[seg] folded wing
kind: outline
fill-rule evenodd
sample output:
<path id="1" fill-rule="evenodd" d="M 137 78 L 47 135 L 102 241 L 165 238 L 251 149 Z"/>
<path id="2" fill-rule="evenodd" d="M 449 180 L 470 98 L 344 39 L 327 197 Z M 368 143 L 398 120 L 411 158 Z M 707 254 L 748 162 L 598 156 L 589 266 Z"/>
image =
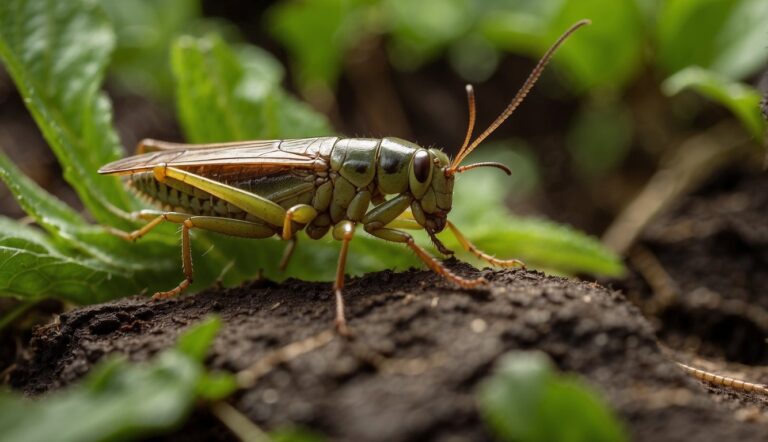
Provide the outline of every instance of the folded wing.
<path id="1" fill-rule="evenodd" d="M 334 137 L 321 137 L 290 140 L 266 140 L 200 145 L 176 144 L 166 143 L 167 147 L 161 150 L 129 157 L 110 163 L 100 168 L 98 172 L 102 174 L 129 174 L 151 170 L 159 166 L 169 166 L 184 169 L 206 167 L 204 166 L 265 168 L 271 170 L 285 168 L 294 168 L 324 170 L 328 167 L 327 159 L 333 146 L 338 138 Z"/>

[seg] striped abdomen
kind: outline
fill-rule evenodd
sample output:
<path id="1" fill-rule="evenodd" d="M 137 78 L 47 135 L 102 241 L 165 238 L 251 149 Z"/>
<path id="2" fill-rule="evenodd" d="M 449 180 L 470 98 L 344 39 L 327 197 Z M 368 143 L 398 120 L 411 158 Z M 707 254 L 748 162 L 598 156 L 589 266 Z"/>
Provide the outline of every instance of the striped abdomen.
<path id="1" fill-rule="evenodd" d="M 130 175 L 129 180 L 129 185 L 150 202 L 158 205 L 167 210 L 205 216 L 217 216 L 259 222 L 256 218 L 229 202 L 216 197 L 185 183 L 173 180 L 158 182 L 152 172 L 142 172 Z M 259 195 L 264 196 L 286 208 L 302 203 L 307 204 L 311 202 L 315 187 L 314 180 L 310 177 L 298 177 L 292 174 L 272 174 L 272 175 L 249 177 L 227 177 L 235 181 L 222 181 L 228 184 Z M 217 178 L 207 173 L 208 178 Z"/>

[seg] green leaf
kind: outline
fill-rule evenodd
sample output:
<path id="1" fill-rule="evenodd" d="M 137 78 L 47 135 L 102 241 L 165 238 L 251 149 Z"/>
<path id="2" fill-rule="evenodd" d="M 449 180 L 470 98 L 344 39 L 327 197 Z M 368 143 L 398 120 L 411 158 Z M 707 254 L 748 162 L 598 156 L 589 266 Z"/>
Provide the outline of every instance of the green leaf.
<path id="1" fill-rule="evenodd" d="M 229 396 L 238 389 L 237 381 L 235 375 L 227 372 L 215 372 L 208 373 L 201 377 L 198 383 L 196 391 L 197 396 L 203 399 L 211 401 L 221 400 Z"/>
<path id="2" fill-rule="evenodd" d="M 23 210 L 42 226 L 53 233 L 60 234 L 76 227 L 81 227 L 87 224 L 83 218 L 73 209 L 44 190 L 21 172 L 1 150 L 0 152 L 0 178 L 5 184 L 14 196 Z"/>
<path id="3" fill-rule="evenodd" d="M 88 224 L 80 215 L 23 175 L 7 157 L 0 152 L 0 179 L 5 183 L 24 209 L 48 234 L 5 220 L 3 224 L 3 234 L 6 247 L 2 254 L 9 258 L 0 263 L 0 286 L 4 287 L 3 294 L 29 298 L 56 297 L 80 304 L 92 303 L 138 293 L 148 286 L 163 287 L 178 277 L 176 234 L 171 238 L 156 236 L 142 240 L 140 248 L 108 233 L 103 227 Z M 32 242 L 19 243 L 20 234 L 44 247 L 36 248 Z"/>
<path id="4" fill-rule="evenodd" d="M 175 348 L 163 352 L 152 361 L 144 364 L 131 364 L 121 359 L 112 359 L 101 363 L 83 380 L 63 391 L 50 394 L 43 400 L 30 400 L 13 394 L 0 392 L 0 441 L 37 441 L 82 442 L 132 439 L 169 430 L 184 421 L 194 405 L 200 381 L 207 375 L 199 359 Z M 217 325 L 215 321 L 209 321 L 199 327 L 208 329 L 200 334 L 194 329 L 187 333 L 185 339 L 210 340 L 209 332 Z"/>
<path id="5" fill-rule="evenodd" d="M 325 119 L 314 113 L 281 90 L 278 85 L 282 78 L 282 71 L 276 61 L 267 53 L 253 46 L 242 47 L 239 52 L 232 49 L 220 38 L 212 35 L 204 38 L 185 37 L 178 40 L 172 49 L 172 65 L 177 84 L 177 99 L 180 121 L 190 142 L 218 142 L 254 139 L 295 138 L 328 134 L 330 130 Z"/>
<path id="6" fill-rule="evenodd" d="M 54 297 L 78 303 L 102 302 L 115 297 L 139 292 L 142 288 L 139 282 L 135 280 L 130 272 L 120 270 L 107 266 L 99 261 L 70 253 L 64 254 L 40 232 L 0 216 L 0 295 L 11 295 L 25 299 L 37 299 L 47 297 Z"/>
<path id="7" fill-rule="evenodd" d="M 514 52 L 525 52 L 539 57 L 569 26 L 582 19 L 592 19 L 592 25 L 580 30 L 559 49 L 552 63 L 562 66 L 577 89 L 588 89 L 607 86 L 619 88 L 629 81 L 640 66 L 644 40 L 643 19 L 635 0 L 615 0 L 607 2 L 602 0 L 564 0 L 548 2 L 515 2 L 508 4 L 499 12 L 488 15 L 479 26 L 486 38 L 502 49 Z"/>
<path id="8" fill-rule="evenodd" d="M 598 103 L 589 103 L 580 111 L 572 123 L 567 136 L 567 145 L 572 157 L 576 171 L 582 178 L 589 180 L 595 180 L 614 169 L 625 157 L 630 152 L 633 133 L 632 117 L 628 109 L 618 102 Z"/>
<path id="9" fill-rule="evenodd" d="M 514 352 L 502 357 L 493 375 L 479 386 L 478 397 L 481 413 L 487 423 L 501 440 L 519 442 L 561 441 L 578 442 L 618 442 L 627 440 L 624 430 L 611 411 L 595 393 L 577 378 L 556 373 L 546 355 L 536 352 Z"/>
<path id="10" fill-rule="evenodd" d="M 288 49 L 298 82 L 304 91 L 310 94 L 315 87 L 334 87 L 339 75 L 345 52 L 356 40 L 363 29 L 365 19 L 361 13 L 363 4 L 370 3 L 366 0 L 330 0 L 298 1 L 280 1 L 268 11 L 267 17 L 270 33 Z"/>
<path id="11" fill-rule="evenodd" d="M 664 2 L 659 15 L 657 32 L 658 62 L 669 74 L 694 65 L 711 70 L 732 80 L 741 79 L 753 73 L 768 61 L 768 52 L 764 50 L 766 45 L 765 24 L 768 20 L 768 3 L 763 0 L 670 0 Z"/>
<path id="12" fill-rule="evenodd" d="M 274 442 L 322 442 L 327 439 L 315 432 L 299 427 L 289 427 L 287 428 L 283 428 L 269 433 L 270 439 Z"/>
<path id="13" fill-rule="evenodd" d="M 501 258 L 519 258 L 531 267 L 545 269 L 570 274 L 583 273 L 616 276 L 623 274 L 624 268 L 621 258 L 601 245 L 599 241 L 572 228 L 542 219 L 522 218 L 510 214 L 505 205 L 505 199 L 518 185 L 496 170 L 486 169 L 476 169 L 458 179 L 454 191 L 453 208 L 449 217 L 481 250 Z M 483 151 L 473 155 L 473 161 L 493 160 L 508 164 L 513 164 L 515 154 L 499 149 Z M 440 234 L 446 245 L 460 251 L 459 243 L 449 234 Z M 461 259 L 469 259 L 469 255 L 461 254 Z"/>
<path id="14" fill-rule="evenodd" d="M 760 115 L 759 104 L 761 100 L 759 91 L 752 87 L 729 79 L 712 71 L 697 67 L 689 67 L 678 72 L 663 82 L 662 89 L 668 95 L 675 95 L 686 89 L 691 89 L 715 101 L 728 108 L 741 122 L 749 133 L 756 139 L 761 139 L 767 124 Z"/>
<path id="15" fill-rule="evenodd" d="M 208 317 L 202 324 L 198 324 L 181 334 L 177 342 L 177 349 L 192 359 L 199 361 L 203 361 L 209 348 L 222 326 L 222 322 L 220 318 L 216 316 Z"/>
<path id="16" fill-rule="evenodd" d="M 4 182 L 27 214 L 40 226 L 49 232 L 51 240 L 65 245 L 69 248 L 85 254 L 119 271 L 141 271 L 154 273 L 160 270 L 171 270 L 169 266 L 156 258 L 162 255 L 162 250 L 168 250 L 168 246 L 175 245 L 175 241 L 158 244 L 157 238 L 144 242 L 142 251 L 132 247 L 126 247 L 126 242 L 109 233 L 102 227 L 89 224 L 74 210 L 41 188 L 21 172 L 4 154 L 0 151 L 0 180 Z"/>
<path id="17" fill-rule="evenodd" d="M 63 167 L 66 180 L 70 183 L 91 213 L 98 221 L 125 224 L 124 220 L 110 209 L 114 206 L 123 209 L 131 208 L 132 202 L 115 177 L 99 176 L 96 172 L 100 166 L 121 156 L 122 151 L 116 134 L 110 124 L 112 115 L 110 102 L 99 89 L 105 67 L 114 45 L 114 36 L 107 21 L 93 1 L 75 0 L 62 2 L 41 0 L 5 0 L 0 3 L 0 57 L 22 95 L 28 108 Z"/>
<path id="18" fill-rule="evenodd" d="M 469 31 L 476 21 L 478 13 L 473 2 L 466 0 L 424 0 L 420 1 L 402 0 L 383 0 L 383 12 L 388 19 L 388 29 L 391 34 L 390 53 L 394 64 L 402 68 L 412 69 L 440 54 L 440 52 Z"/>
<path id="19" fill-rule="evenodd" d="M 200 0 L 141 0 L 125 1 L 99 0 L 111 22 L 115 31 L 117 44 L 110 65 L 110 73 L 122 87 L 135 92 L 161 98 L 171 98 L 173 84 L 168 56 L 171 41 L 183 32 L 195 29 L 195 25 L 199 26 L 201 11 Z"/>

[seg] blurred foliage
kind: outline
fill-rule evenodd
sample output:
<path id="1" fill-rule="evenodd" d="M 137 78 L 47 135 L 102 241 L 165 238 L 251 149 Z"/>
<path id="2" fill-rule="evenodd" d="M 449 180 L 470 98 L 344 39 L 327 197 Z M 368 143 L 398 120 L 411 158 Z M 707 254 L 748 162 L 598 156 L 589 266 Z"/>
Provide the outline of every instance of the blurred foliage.
<path id="1" fill-rule="evenodd" d="M 766 48 L 765 24 L 768 19 L 768 2 L 761 0 L 675 0 L 659 3 L 658 18 L 658 26 L 655 33 L 659 65 L 671 74 L 689 66 L 696 66 L 713 71 L 730 80 L 737 80 L 753 74 L 764 65 L 768 59 Z"/>
<path id="2" fill-rule="evenodd" d="M 631 148 L 633 127 L 630 110 L 620 103 L 605 103 L 594 101 L 584 107 L 571 124 L 566 139 L 567 147 L 572 155 L 576 170 L 580 176 L 588 180 L 597 179 L 617 167 Z"/>
<path id="3" fill-rule="evenodd" d="M 195 33 L 206 24 L 200 19 L 201 9 L 200 0 L 140 0 L 124 1 L 102 0 L 100 2 L 110 21 L 115 32 L 116 44 L 109 67 L 111 75 L 123 88 L 143 94 L 161 98 L 169 98 L 173 90 L 173 83 L 168 62 L 168 48 L 173 39 L 184 33 Z"/>
<path id="4" fill-rule="evenodd" d="M 481 383 L 478 393 L 480 409 L 485 420 L 500 440 L 514 442 L 619 442 L 628 440 L 620 423 L 600 398 L 578 378 L 557 373 L 546 355 L 538 352 L 513 352 L 502 357 L 493 375 Z"/>
<path id="5" fill-rule="evenodd" d="M 213 318 L 181 334 L 176 346 L 164 351 L 148 363 L 132 364 L 121 358 L 112 357 L 102 362 L 78 383 L 62 391 L 45 396 L 45 400 L 32 400 L 10 393 L 0 392 L 0 441 L 71 441 L 76 442 L 126 440 L 167 431 L 182 423 L 198 399 L 215 400 L 228 396 L 236 387 L 233 379 L 230 375 L 207 372 L 202 362 L 221 324 L 220 320 Z M 203 388 L 212 384 L 215 378 L 217 389 Z"/>
<path id="6" fill-rule="evenodd" d="M 175 42 L 171 55 L 173 71 L 177 85 L 177 94 L 179 117 L 185 133 L 190 142 L 217 142 L 260 139 L 296 138 L 329 135 L 331 130 L 326 120 L 302 103 L 285 93 L 280 87 L 284 74 L 281 66 L 271 55 L 255 46 L 242 46 L 235 51 L 219 37 L 212 35 L 202 38 L 182 37 Z"/>
<path id="7" fill-rule="evenodd" d="M 764 47 L 764 37 L 761 24 L 768 18 L 768 4 L 761 0 L 618 0 L 607 2 L 600 0 L 551 0 L 532 2 L 521 0 L 502 1 L 434 0 L 415 2 L 404 0 L 325 0 L 319 1 L 285 0 L 274 6 L 270 19 L 274 36 L 286 45 L 299 69 L 299 83 L 322 80 L 333 85 L 338 76 L 343 59 L 341 52 L 361 39 L 361 34 L 386 33 L 395 65 L 416 67 L 437 57 L 444 51 L 467 40 L 483 38 L 497 50 L 539 55 L 570 25 L 583 18 L 592 19 L 592 27 L 582 31 L 562 49 L 556 60 L 571 77 L 574 87 L 581 90 L 607 86 L 622 87 L 637 74 L 643 64 L 655 64 L 668 75 L 693 64 L 736 79 L 752 74 L 768 60 Z M 319 42 L 332 42 L 319 51 L 313 49 Z M 648 44 L 652 46 L 651 57 L 645 55 Z M 315 72 L 318 77 L 308 79 L 309 72 Z"/>
<path id="8" fill-rule="evenodd" d="M 577 175 L 589 181 L 597 180 L 622 162 L 636 133 L 624 105 L 619 101 L 621 94 L 636 78 L 649 72 L 660 79 L 691 67 L 698 68 L 697 79 L 707 78 L 707 87 L 700 83 L 691 89 L 723 105 L 735 113 L 750 134 L 760 139 L 766 126 L 751 98 L 757 91 L 738 82 L 753 74 L 768 61 L 763 23 L 768 22 L 768 3 L 763 0 L 541 0 L 433 0 L 421 1 L 397 0 L 327 0 L 319 1 L 285 0 L 275 5 L 269 18 L 274 37 L 284 44 L 296 69 L 296 80 L 302 90 L 334 87 L 342 70 L 343 52 L 371 37 L 384 36 L 392 64 L 402 69 L 414 69 L 445 55 L 457 72 L 468 81 L 483 81 L 494 72 L 502 53 L 506 52 L 539 57 L 568 26 L 583 18 L 591 18 L 593 25 L 575 34 L 559 51 L 553 62 L 565 75 L 574 93 L 601 97 L 598 105 L 586 104 L 574 123 L 567 140 Z M 323 50 L 316 50 L 315 43 L 327 42 Z M 322 25 L 313 22 L 313 17 L 323 17 Z"/>
<path id="9" fill-rule="evenodd" d="M 760 139 L 766 128 L 765 122 L 755 110 L 758 109 L 761 98 L 758 90 L 740 83 L 731 81 L 722 75 L 699 67 L 690 67 L 682 70 L 667 79 L 662 85 L 664 92 L 670 95 L 675 95 L 686 89 L 691 89 L 725 106 L 736 116 L 755 139 Z"/>
<path id="10" fill-rule="evenodd" d="M 611 252 L 607 250 L 595 239 L 582 234 L 566 226 L 542 219 L 516 217 L 506 208 L 505 200 L 514 188 L 518 192 L 533 189 L 536 170 L 515 168 L 521 172 L 512 179 L 494 169 L 477 169 L 457 178 L 454 190 L 454 205 L 450 218 L 480 249 L 499 257 L 513 256 L 521 259 L 529 265 L 557 273 L 572 274 L 582 272 L 607 275 L 621 275 L 624 270 L 622 262 Z M 500 143 L 472 155 L 473 161 L 499 161 L 505 164 L 526 164 L 520 158 L 521 154 Z M 438 236 L 450 249 L 461 250 L 460 245 L 450 233 L 444 232 Z"/>

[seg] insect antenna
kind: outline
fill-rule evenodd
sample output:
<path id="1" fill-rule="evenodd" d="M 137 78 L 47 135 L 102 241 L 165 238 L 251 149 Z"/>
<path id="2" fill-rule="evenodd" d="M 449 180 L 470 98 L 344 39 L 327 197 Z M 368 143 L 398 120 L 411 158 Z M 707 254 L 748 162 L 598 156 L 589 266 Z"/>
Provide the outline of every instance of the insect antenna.
<path id="1" fill-rule="evenodd" d="M 467 148 L 471 140 L 473 132 L 476 119 L 476 110 L 474 89 L 471 84 L 467 84 L 465 88 L 467 95 L 469 113 L 468 118 L 468 123 L 466 135 L 463 143 L 457 154 L 457 157 L 461 155 L 463 151 Z"/>
<path id="2" fill-rule="evenodd" d="M 466 141 L 452 162 L 450 167 L 446 172 L 447 175 L 451 175 L 460 171 L 458 166 L 463 160 L 470 153 L 483 141 L 491 134 L 512 114 L 525 98 L 537 81 L 547 64 L 551 59 L 554 53 L 562 44 L 570 36 L 578 29 L 592 22 L 585 19 L 578 22 L 573 25 L 559 37 L 557 41 L 546 51 L 515 96 L 510 103 L 491 125 L 469 144 Z M 468 98 L 470 103 L 470 125 L 467 136 L 467 141 L 471 136 L 471 130 L 474 125 L 475 112 L 474 105 L 474 93 L 470 85 L 467 89 Z"/>

